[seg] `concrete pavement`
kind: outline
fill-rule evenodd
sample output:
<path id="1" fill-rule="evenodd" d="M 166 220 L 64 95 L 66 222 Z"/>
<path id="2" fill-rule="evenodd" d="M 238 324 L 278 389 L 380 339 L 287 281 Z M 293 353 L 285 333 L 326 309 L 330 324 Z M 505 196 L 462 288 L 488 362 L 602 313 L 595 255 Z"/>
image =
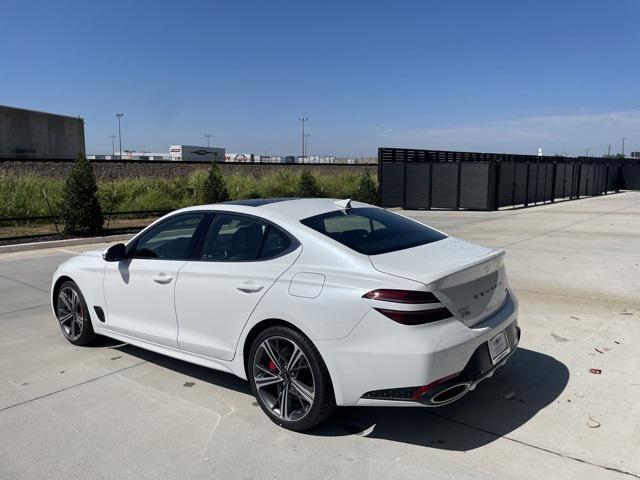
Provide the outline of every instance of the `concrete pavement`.
<path id="1" fill-rule="evenodd" d="M 107 340 L 92 348 L 73 347 L 63 338 L 48 306 L 49 281 L 56 265 L 84 247 L 0 254 L 0 479 L 147 478 L 331 478 L 336 479 L 387 478 L 640 478 L 640 354 L 637 347 L 640 333 L 640 191 L 519 210 L 495 212 L 404 212 L 450 234 L 489 246 L 506 248 L 509 277 L 520 298 L 522 343 L 508 365 L 458 403 L 438 409 L 341 408 L 331 420 L 308 434 L 296 434 L 280 429 L 266 418 L 251 396 L 247 383 L 233 377 Z M 603 369 L 601 376 L 588 373 L 590 367 Z"/>

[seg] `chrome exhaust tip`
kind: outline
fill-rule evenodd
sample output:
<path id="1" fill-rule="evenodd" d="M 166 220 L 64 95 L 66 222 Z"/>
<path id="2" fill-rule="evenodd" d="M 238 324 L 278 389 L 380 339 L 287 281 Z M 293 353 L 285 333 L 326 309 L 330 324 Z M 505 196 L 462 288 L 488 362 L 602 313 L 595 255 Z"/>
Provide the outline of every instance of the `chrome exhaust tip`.
<path id="1" fill-rule="evenodd" d="M 434 395 L 430 397 L 429 402 L 431 405 L 435 405 L 439 406 L 454 402 L 462 397 L 470 391 L 471 387 L 471 383 L 458 383 L 450 386 L 440 391 Z"/>

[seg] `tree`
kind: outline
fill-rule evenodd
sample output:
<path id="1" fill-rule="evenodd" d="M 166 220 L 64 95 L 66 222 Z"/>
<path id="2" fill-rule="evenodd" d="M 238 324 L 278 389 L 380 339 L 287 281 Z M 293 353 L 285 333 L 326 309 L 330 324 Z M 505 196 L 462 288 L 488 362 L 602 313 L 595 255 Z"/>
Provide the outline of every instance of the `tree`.
<path id="1" fill-rule="evenodd" d="M 320 186 L 319 186 L 315 177 L 310 171 L 304 170 L 299 178 L 298 184 L 297 195 L 304 198 L 320 197 L 322 192 Z"/>
<path id="2" fill-rule="evenodd" d="M 212 162 L 211 168 L 204 183 L 204 199 L 205 203 L 217 203 L 227 201 L 229 200 L 229 193 L 223 176 L 218 166 L 215 162 Z"/>
<path id="3" fill-rule="evenodd" d="M 98 233 L 102 230 L 103 222 L 103 216 L 97 193 L 98 189 L 91 165 L 85 155 L 81 153 L 67 176 L 62 200 L 61 217 L 65 228 L 65 232 L 70 234 L 89 235 Z"/>
<path id="4" fill-rule="evenodd" d="M 376 205 L 378 196 L 377 186 L 375 181 L 371 175 L 368 170 L 363 170 L 358 181 L 358 186 L 353 198 L 358 201 Z"/>

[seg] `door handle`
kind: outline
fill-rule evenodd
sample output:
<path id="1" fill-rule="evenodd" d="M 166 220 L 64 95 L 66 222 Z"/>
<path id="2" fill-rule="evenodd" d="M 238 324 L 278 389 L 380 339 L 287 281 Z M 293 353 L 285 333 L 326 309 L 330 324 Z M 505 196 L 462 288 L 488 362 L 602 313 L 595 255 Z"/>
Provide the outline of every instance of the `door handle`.
<path id="1" fill-rule="evenodd" d="M 171 276 L 167 275 L 163 273 L 159 273 L 161 274 L 155 275 L 153 277 L 154 282 L 161 284 L 168 284 L 174 278 Z"/>
<path id="2" fill-rule="evenodd" d="M 264 287 L 264 285 L 257 284 L 253 283 L 242 283 L 235 286 L 237 287 L 235 288 L 245 293 L 255 293 L 261 291 Z"/>

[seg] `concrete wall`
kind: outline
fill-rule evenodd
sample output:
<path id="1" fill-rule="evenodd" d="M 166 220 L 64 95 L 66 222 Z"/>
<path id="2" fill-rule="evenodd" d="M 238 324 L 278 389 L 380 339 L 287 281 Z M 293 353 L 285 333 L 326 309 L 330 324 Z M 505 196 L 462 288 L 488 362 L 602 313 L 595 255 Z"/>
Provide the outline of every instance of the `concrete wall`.
<path id="1" fill-rule="evenodd" d="M 80 118 L 59 115 L 5 106 L 0 106 L 0 158 L 14 157 L 31 158 L 76 158 L 79 152 L 85 153 L 84 121 Z"/>
<path id="2" fill-rule="evenodd" d="M 206 170 L 210 165 L 199 162 L 149 161 L 115 161 L 97 160 L 91 162 L 97 179 L 102 180 L 143 177 L 148 178 L 172 178 L 187 175 L 197 170 Z M 227 175 L 236 173 L 258 177 L 268 173 L 283 170 L 290 170 L 294 172 L 309 170 L 315 174 L 329 175 L 343 173 L 357 173 L 363 170 L 369 170 L 372 175 L 377 174 L 377 165 L 320 164 L 316 165 L 308 164 L 262 164 L 240 163 L 220 163 L 219 166 L 223 173 Z M 72 161 L 4 160 L 0 159 L 0 175 L 27 175 L 46 176 L 52 178 L 64 178 L 74 162 Z"/>

